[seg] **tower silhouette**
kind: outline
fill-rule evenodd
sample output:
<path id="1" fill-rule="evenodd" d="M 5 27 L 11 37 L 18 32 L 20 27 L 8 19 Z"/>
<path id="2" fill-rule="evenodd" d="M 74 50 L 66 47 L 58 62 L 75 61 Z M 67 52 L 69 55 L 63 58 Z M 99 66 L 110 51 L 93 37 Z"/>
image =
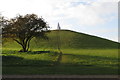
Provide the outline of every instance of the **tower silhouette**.
<path id="1" fill-rule="evenodd" d="M 60 30 L 61 28 L 59 22 L 58 23 L 57 29 Z"/>
<path id="2" fill-rule="evenodd" d="M 58 21 L 57 30 L 58 34 L 57 35 L 57 39 L 58 49 L 61 53 L 61 43 L 60 36 L 60 32 L 61 28 L 59 23 Z"/>

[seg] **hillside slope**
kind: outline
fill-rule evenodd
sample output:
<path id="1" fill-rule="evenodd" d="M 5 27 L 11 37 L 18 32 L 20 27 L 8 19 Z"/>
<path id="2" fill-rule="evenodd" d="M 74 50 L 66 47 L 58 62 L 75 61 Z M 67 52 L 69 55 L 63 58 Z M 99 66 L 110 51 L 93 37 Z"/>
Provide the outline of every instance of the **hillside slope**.
<path id="1" fill-rule="evenodd" d="M 103 38 L 98 37 L 89 35 L 88 34 L 80 33 L 68 30 L 62 30 L 58 32 L 57 30 L 53 30 L 48 34 L 49 40 L 35 39 L 34 38 L 31 42 L 31 49 L 38 48 L 46 48 L 44 49 L 49 48 L 51 48 L 56 49 L 58 46 L 59 44 L 62 49 L 70 48 L 74 48 L 78 49 L 85 48 L 96 49 L 94 48 L 99 49 L 105 49 L 109 48 L 110 49 L 114 48 L 118 48 L 118 43 L 113 41 L 108 40 Z M 15 43 L 10 44 L 8 45 L 8 42 L 6 45 L 8 46 L 3 46 L 6 47 L 15 47 L 13 46 L 17 47 L 15 46 L 21 47 Z"/>
<path id="2" fill-rule="evenodd" d="M 103 48 L 103 49 L 106 48 L 110 48 L 108 49 L 113 48 L 118 48 L 118 43 L 116 42 L 111 41 L 106 39 L 94 36 L 88 35 L 89 34 L 80 33 L 68 30 L 62 30 L 58 32 L 59 31 L 55 30 L 51 31 L 48 35 L 49 39 L 48 41 L 44 40 L 33 40 L 32 42 L 32 46 L 31 46 L 32 48 L 35 43 L 37 48 L 38 47 L 51 48 L 53 48 L 53 49 L 58 47 L 59 44 L 62 49 L 67 48 L 74 48 L 78 49 L 83 48 L 92 48 L 90 49 L 95 48 L 99 49 L 98 48 L 100 49 Z"/>

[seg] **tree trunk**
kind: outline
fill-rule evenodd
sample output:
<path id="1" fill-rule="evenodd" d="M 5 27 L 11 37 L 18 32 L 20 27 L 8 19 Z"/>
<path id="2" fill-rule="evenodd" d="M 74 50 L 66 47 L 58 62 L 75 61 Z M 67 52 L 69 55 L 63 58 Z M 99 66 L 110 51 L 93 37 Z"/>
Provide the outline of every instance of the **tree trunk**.
<path id="1" fill-rule="evenodd" d="M 23 49 L 18 52 L 27 52 L 28 51 L 27 48 L 27 44 L 23 42 L 18 41 L 17 39 L 12 39 L 15 41 L 19 44 L 20 44 L 22 48 Z"/>
<path id="2" fill-rule="evenodd" d="M 28 50 L 27 51 L 27 47 L 24 43 L 22 47 L 22 49 L 23 47 L 22 52 L 27 52 Z"/>
<path id="3" fill-rule="evenodd" d="M 15 41 L 19 44 L 20 44 L 22 48 L 23 49 L 19 51 L 22 52 L 28 52 L 30 44 L 30 42 L 33 37 L 28 38 L 25 42 L 25 40 L 19 41 L 16 39 L 12 39 Z"/>

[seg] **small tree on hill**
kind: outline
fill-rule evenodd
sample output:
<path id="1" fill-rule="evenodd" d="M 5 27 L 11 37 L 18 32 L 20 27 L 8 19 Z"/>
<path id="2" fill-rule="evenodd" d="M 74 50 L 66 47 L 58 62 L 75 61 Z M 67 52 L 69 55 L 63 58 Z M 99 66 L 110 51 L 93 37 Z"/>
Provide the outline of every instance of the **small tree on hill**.
<path id="1" fill-rule="evenodd" d="M 27 52 L 29 49 L 30 42 L 34 37 L 38 37 L 42 38 L 47 39 L 47 37 L 45 33 L 49 31 L 48 29 L 49 27 L 46 22 L 45 22 L 43 18 L 39 18 L 37 15 L 33 14 L 28 14 L 24 16 L 22 16 L 20 15 L 12 19 L 8 20 L 6 25 L 3 26 L 2 30 L 2 34 L 3 38 L 11 38 L 15 41 L 20 45 L 21 45 L 22 49 L 21 51 L 23 52 Z"/>

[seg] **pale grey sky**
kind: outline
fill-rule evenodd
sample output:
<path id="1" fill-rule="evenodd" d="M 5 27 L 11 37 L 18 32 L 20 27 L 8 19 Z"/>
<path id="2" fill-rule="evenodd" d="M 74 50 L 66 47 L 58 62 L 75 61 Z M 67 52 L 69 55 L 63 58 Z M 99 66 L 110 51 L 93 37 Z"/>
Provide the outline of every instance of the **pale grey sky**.
<path id="1" fill-rule="evenodd" d="M 57 27 L 57 23 L 59 22 L 62 29 L 66 29 L 73 30 L 79 32 L 85 33 L 105 38 L 116 41 L 118 41 L 118 0 L 0 0 L 1 4 L 0 5 L 0 13 L 2 13 L 2 15 L 7 17 L 10 18 L 14 17 L 18 14 L 20 14 L 22 15 L 34 13 L 38 15 L 43 17 L 48 23 L 50 25 L 51 29 L 56 29 Z"/>

